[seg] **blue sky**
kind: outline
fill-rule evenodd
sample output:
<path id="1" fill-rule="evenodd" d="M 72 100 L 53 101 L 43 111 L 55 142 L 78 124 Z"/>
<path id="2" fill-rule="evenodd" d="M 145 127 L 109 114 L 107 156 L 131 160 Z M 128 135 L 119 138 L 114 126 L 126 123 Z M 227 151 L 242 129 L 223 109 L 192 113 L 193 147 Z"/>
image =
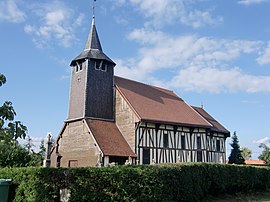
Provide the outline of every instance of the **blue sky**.
<path id="1" fill-rule="evenodd" d="M 203 105 L 206 110 L 229 130 L 237 132 L 241 146 L 252 149 L 254 160 L 260 153 L 259 143 L 269 143 L 270 99 L 270 0 L 238 0 L 232 1 L 210 0 L 97 0 L 95 13 L 97 30 L 105 53 L 117 63 L 115 74 L 121 76 L 170 89 L 175 92 L 189 104 L 197 106 Z M 83 0 L 79 1 L 63 0 L 56 1 L 12 0 L 0 0 L 0 72 L 6 75 L 8 81 L 0 90 L 1 94 L 0 103 L 6 100 L 12 100 L 17 113 L 17 119 L 22 121 L 28 128 L 30 136 L 37 142 L 46 136 L 47 132 L 52 132 L 53 136 L 57 136 L 67 116 L 69 92 L 70 61 L 82 51 L 90 28 L 92 13 L 92 1 Z M 231 139 L 227 139 L 227 151 L 230 153 L 230 145 Z"/>

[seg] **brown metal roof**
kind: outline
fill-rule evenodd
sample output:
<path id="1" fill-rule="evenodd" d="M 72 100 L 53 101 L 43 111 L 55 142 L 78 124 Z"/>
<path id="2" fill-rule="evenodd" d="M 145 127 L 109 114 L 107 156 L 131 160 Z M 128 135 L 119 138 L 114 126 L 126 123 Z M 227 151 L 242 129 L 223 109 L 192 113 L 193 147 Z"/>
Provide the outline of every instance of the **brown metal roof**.
<path id="1" fill-rule="evenodd" d="M 196 126 L 211 127 L 211 125 L 191 107 L 187 104 L 173 92 L 165 89 L 149 85 L 115 76 L 114 76 L 116 87 L 132 107 L 138 115 L 141 120 L 152 121 L 157 122 L 170 123 L 182 125 L 189 125 Z"/>
<path id="2" fill-rule="evenodd" d="M 104 155 L 115 156 L 127 156 L 136 157 L 136 156 L 129 146 L 128 144 L 117 127 L 114 122 L 97 120 L 93 120 L 87 119 L 86 122 L 88 125 L 98 145 L 102 151 Z"/>
<path id="3" fill-rule="evenodd" d="M 194 110 L 195 110 L 209 122 L 214 126 L 210 129 L 217 132 L 219 132 L 229 134 L 229 131 L 216 120 L 202 108 L 200 107 L 198 107 L 192 106 Z"/>

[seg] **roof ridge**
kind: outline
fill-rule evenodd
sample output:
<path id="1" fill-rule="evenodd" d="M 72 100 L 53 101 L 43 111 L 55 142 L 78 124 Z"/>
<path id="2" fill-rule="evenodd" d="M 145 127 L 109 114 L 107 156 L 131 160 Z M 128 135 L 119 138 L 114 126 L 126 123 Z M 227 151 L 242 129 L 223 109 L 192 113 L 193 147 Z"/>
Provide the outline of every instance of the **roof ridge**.
<path id="1" fill-rule="evenodd" d="M 144 85 L 159 89 L 164 90 L 171 92 L 175 93 L 174 92 L 174 91 L 167 89 L 157 86 L 156 86 L 149 84 L 143 83 L 139 81 L 134 80 L 122 77 L 114 75 L 114 77 L 118 77 L 118 78 L 130 81 Z"/>
<path id="2" fill-rule="evenodd" d="M 213 124 L 208 120 L 201 114 L 195 109 L 194 108 L 194 107 L 186 103 L 193 111 L 203 119 L 212 127 L 213 127 Z"/>
<path id="3" fill-rule="evenodd" d="M 202 110 L 209 116 L 208 119 L 210 121 L 214 121 L 218 123 L 219 123 L 216 119 L 205 110 L 201 107 L 194 106 L 190 106 L 193 108 L 197 108 L 195 110 L 197 109 Z M 199 111 L 198 113 L 200 114 Z M 202 115 L 201 114 L 201 116 L 202 116 Z"/>
<path id="4" fill-rule="evenodd" d="M 221 131 L 228 133 L 230 132 L 217 120 L 205 110 L 204 109 L 200 107 L 192 106 L 192 107 L 195 111 L 209 122 L 213 127 L 213 128 L 218 130 Z M 221 129 L 220 127 L 221 125 Z M 216 125 L 217 124 L 219 125 Z"/>

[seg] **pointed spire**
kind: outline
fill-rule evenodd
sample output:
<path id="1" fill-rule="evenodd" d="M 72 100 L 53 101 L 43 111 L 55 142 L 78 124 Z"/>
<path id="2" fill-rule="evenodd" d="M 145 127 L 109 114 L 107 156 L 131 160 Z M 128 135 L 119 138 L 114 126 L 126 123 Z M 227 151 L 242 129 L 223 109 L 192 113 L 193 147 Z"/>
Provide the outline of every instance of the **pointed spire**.
<path id="1" fill-rule="evenodd" d="M 93 49 L 98 50 L 102 52 L 102 48 L 97 32 L 95 25 L 95 16 L 93 15 L 92 19 L 92 23 L 90 32 L 88 36 L 87 42 L 86 43 L 84 51 L 85 50 L 89 50 Z"/>
<path id="2" fill-rule="evenodd" d="M 96 0 L 94 0 L 93 5 L 93 10 L 92 23 L 91 27 L 85 47 L 83 51 L 77 57 L 72 60 L 70 65 L 73 66 L 75 65 L 77 61 L 85 59 L 94 59 L 105 60 L 111 63 L 115 66 L 116 64 L 104 53 L 103 52 L 102 48 L 98 35 L 95 24 L 95 4 Z"/>

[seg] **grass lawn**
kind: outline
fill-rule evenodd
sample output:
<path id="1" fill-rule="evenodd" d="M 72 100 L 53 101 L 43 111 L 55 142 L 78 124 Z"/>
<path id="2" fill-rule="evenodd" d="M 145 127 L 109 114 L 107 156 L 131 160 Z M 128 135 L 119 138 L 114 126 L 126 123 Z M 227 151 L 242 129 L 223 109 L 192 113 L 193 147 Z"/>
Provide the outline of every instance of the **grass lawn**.
<path id="1" fill-rule="evenodd" d="M 265 202 L 269 201 L 270 202 L 270 190 L 263 192 L 259 192 L 247 194 L 238 193 L 233 195 L 225 195 L 214 197 L 211 196 L 204 200 L 204 202 L 217 202 L 215 201 L 222 202 L 254 202 L 252 201 L 261 202 Z"/>

